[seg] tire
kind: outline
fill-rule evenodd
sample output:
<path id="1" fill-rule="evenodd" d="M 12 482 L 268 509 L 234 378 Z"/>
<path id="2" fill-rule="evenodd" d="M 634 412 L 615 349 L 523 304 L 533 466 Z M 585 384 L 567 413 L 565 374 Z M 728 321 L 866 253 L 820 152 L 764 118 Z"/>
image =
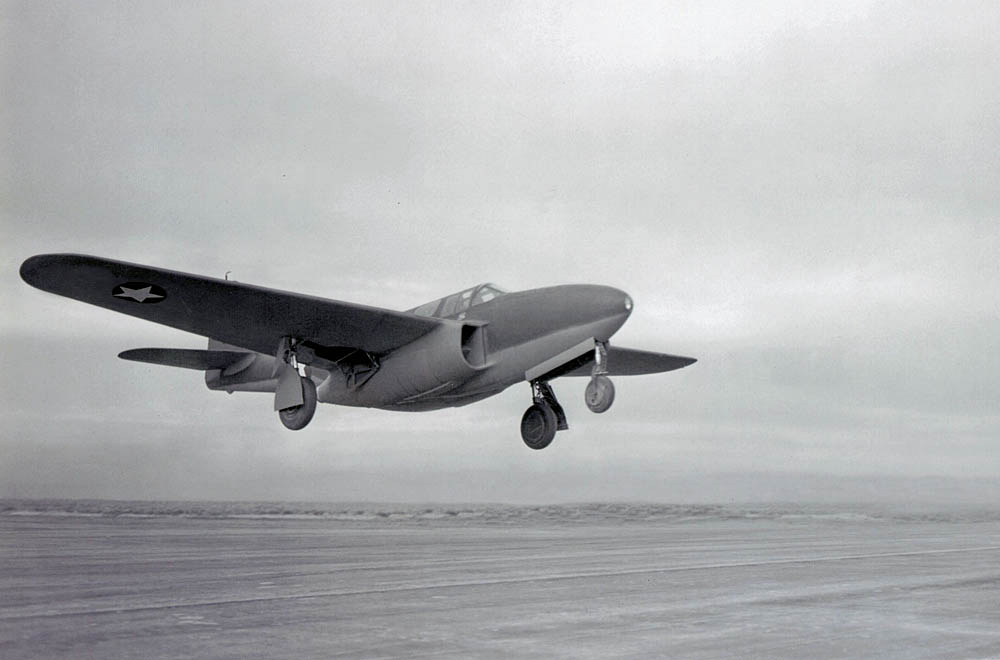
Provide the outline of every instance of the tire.
<path id="1" fill-rule="evenodd" d="M 557 416 L 550 406 L 544 403 L 536 403 L 527 409 L 521 420 L 521 435 L 524 442 L 528 447 L 534 450 L 540 450 L 546 448 L 554 439 L 558 425 Z"/>
<path id="2" fill-rule="evenodd" d="M 607 376 L 599 375 L 591 379 L 586 388 L 585 393 L 585 401 L 588 408 L 593 412 L 598 413 L 602 413 L 609 409 L 614 401 L 615 395 L 615 389 L 611 380 Z"/>
<path id="3" fill-rule="evenodd" d="M 283 425 L 290 430 L 300 430 L 309 424 L 315 412 L 317 405 L 317 395 L 315 383 L 309 378 L 301 378 L 303 394 L 303 404 L 283 409 L 279 411 L 279 417 Z"/>

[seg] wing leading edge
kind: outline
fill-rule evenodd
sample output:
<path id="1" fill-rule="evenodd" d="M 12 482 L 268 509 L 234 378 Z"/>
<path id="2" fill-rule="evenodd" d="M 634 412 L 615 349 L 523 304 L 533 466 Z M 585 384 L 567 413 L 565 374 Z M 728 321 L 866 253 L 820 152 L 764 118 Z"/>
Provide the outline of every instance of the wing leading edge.
<path id="1" fill-rule="evenodd" d="M 294 293 L 170 270 L 78 254 L 46 254 L 31 257 L 22 264 L 19 274 L 27 283 L 39 289 L 269 355 L 274 355 L 283 337 L 293 337 L 332 347 L 350 347 L 376 354 L 383 354 L 419 338 L 444 322 L 439 319 Z"/>

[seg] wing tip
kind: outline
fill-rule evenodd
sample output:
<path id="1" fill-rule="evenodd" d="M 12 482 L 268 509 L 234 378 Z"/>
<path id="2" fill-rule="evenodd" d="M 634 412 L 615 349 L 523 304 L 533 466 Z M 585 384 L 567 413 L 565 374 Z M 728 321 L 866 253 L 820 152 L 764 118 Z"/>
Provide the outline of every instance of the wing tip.
<path id="1" fill-rule="evenodd" d="M 19 269 L 20 278 L 30 285 L 44 290 L 47 282 L 47 275 L 51 275 L 50 267 L 57 265 L 78 262 L 84 259 L 91 258 L 86 255 L 69 253 L 47 253 L 32 256 L 24 260 Z"/>
<path id="2" fill-rule="evenodd" d="M 50 262 L 53 255 L 45 254 L 31 256 L 23 262 L 20 267 L 19 272 L 21 279 L 30 285 L 36 286 L 40 278 L 40 272 Z"/>

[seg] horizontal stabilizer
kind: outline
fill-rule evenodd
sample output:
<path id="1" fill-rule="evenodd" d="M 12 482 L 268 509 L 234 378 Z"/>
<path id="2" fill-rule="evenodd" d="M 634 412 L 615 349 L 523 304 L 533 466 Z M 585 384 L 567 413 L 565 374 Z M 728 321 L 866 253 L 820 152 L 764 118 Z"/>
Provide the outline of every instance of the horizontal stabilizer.
<path id="1" fill-rule="evenodd" d="M 608 375 L 616 376 L 652 374 L 675 370 L 688 366 L 698 360 L 693 358 L 613 346 L 609 346 L 607 358 Z M 579 364 L 570 370 L 559 375 L 566 376 L 590 376 L 594 359 L 590 354 L 585 363 Z"/>
<path id="2" fill-rule="evenodd" d="M 247 367 L 253 360 L 255 354 L 248 352 L 215 350 L 156 348 L 138 348 L 124 351 L 117 356 L 122 359 L 197 370 L 226 369 L 236 366 L 243 360 Z"/>

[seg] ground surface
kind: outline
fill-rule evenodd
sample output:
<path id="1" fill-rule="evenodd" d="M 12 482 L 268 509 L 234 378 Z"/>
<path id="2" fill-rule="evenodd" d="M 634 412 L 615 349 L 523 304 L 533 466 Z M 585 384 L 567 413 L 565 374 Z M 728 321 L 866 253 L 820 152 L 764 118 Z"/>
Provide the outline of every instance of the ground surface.
<path id="1" fill-rule="evenodd" d="M 1000 521 L 986 517 L 873 518 L 848 514 L 731 515 L 717 509 L 708 515 L 610 516 L 563 512 L 557 516 L 465 516 L 449 511 L 427 515 L 331 517 L 264 516 L 191 518 L 180 515 L 70 515 L 17 511 L 0 514 L 0 658 L 138 658 L 521 657 L 834 658 L 1000 658 Z"/>

